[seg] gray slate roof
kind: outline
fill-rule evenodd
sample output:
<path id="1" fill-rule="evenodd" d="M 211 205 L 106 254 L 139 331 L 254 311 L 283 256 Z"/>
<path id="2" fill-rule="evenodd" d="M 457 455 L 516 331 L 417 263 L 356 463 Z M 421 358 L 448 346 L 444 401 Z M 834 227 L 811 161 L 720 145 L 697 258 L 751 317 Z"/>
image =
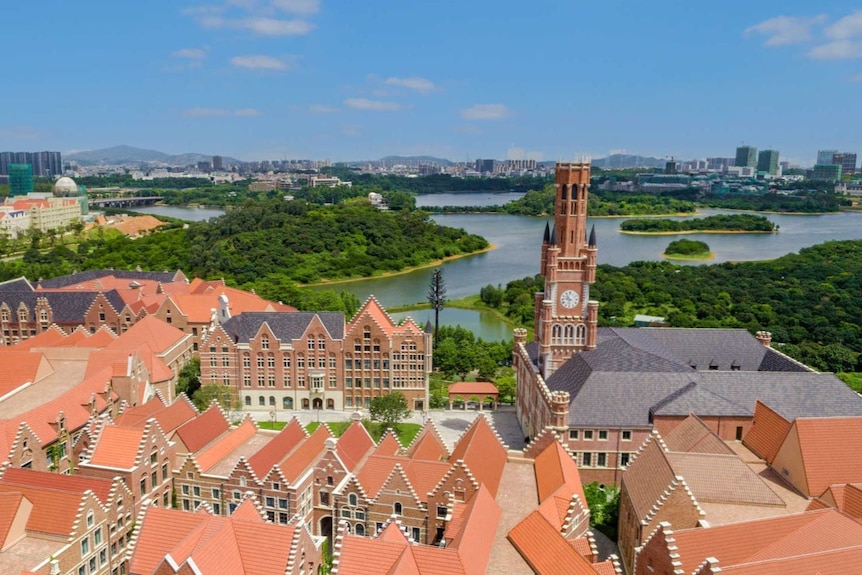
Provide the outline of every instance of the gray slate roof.
<path id="1" fill-rule="evenodd" d="M 45 289 L 60 288 L 79 283 L 98 279 L 103 277 L 112 275 L 120 279 L 157 281 L 166 283 L 173 282 L 177 272 L 157 272 L 126 270 L 91 270 L 50 279 L 40 280 L 37 284 Z"/>
<path id="2" fill-rule="evenodd" d="M 653 416 L 686 416 L 692 412 L 702 416 L 753 416 L 755 400 L 759 399 L 785 417 L 862 415 L 862 399 L 833 375 L 816 373 L 764 346 L 744 330 L 725 329 L 611 328 L 600 328 L 596 350 L 577 353 L 546 380 L 551 391 L 568 391 L 572 398 L 568 422 L 573 426 L 650 426 Z M 528 343 L 527 348 L 534 361 L 539 349 Z"/>
<path id="3" fill-rule="evenodd" d="M 8 292 L 21 291 L 35 291 L 31 283 L 24 277 L 14 279 L 0 282 L 0 294 Z"/>
<path id="4" fill-rule="evenodd" d="M 21 302 L 27 306 L 30 316 L 28 320 L 32 321 L 37 299 L 41 297 L 47 299 L 53 313 L 53 322 L 58 323 L 82 323 L 85 314 L 93 303 L 98 294 L 102 293 L 119 314 L 125 306 L 125 302 L 116 290 L 110 290 L 105 292 L 88 291 L 84 292 L 73 291 L 65 292 L 8 291 L 0 291 L 0 303 L 5 302 L 15 314 Z"/>
<path id="5" fill-rule="evenodd" d="M 282 341 L 289 341 L 301 338 L 314 317 L 319 317 L 324 326 L 332 338 L 338 340 L 343 339 L 345 322 L 343 313 L 339 312 L 247 312 L 234 316 L 221 325 L 235 342 L 247 342 L 256 336 L 262 324 L 266 321 L 276 338 Z"/>

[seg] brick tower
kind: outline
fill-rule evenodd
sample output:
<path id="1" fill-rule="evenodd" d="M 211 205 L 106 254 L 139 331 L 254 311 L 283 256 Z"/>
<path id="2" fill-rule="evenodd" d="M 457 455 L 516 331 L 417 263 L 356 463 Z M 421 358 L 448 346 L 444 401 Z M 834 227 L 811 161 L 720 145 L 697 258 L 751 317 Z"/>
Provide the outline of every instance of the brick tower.
<path id="1" fill-rule="evenodd" d="M 545 279 L 544 291 L 536 294 L 535 305 L 535 339 L 539 345 L 539 360 L 542 373 L 546 379 L 577 351 L 595 349 L 598 311 L 598 302 L 589 300 L 589 287 L 595 280 L 597 257 L 595 228 L 587 235 L 587 204 L 590 179 L 590 162 L 577 163 L 557 163 L 555 179 L 555 215 L 553 228 L 546 226 L 541 252 L 541 273 Z"/>

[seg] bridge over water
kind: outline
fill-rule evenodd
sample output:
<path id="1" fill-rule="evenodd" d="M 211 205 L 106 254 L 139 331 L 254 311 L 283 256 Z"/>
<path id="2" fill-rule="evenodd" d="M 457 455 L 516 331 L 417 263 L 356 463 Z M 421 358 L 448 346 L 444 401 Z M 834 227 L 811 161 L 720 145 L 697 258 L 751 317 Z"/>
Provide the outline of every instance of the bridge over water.
<path id="1" fill-rule="evenodd" d="M 115 197 L 106 197 L 92 198 L 88 200 L 89 206 L 93 208 L 116 207 L 126 207 L 151 205 L 163 200 L 163 196 L 117 196 Z"/>

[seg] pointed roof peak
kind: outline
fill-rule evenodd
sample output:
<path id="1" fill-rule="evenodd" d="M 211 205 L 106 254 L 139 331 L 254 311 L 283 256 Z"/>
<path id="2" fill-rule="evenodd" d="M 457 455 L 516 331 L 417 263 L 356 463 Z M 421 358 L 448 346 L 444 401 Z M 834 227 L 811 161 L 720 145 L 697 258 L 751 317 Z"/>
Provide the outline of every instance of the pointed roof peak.
<path id="1" fill-rule="evenodd" d="M 549 243 L 550 239 L 550 223 L 546 221 L 546 224 L 543 236 L 543 243 Z"/>

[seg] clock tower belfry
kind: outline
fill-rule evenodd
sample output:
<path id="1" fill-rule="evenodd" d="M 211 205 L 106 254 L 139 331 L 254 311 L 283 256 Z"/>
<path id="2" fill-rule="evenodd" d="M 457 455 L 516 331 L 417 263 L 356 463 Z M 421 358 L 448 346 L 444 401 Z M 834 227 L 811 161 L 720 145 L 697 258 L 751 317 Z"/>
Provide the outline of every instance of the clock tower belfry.
<path id="1" fill-rule="evenodd" d="M 534 323 L 536 340 L 539 345 L 539 364 L 543 377 L 547 378 L 576 352 L 594 349 L 596 345 L 598 302 L 589 300 L 589 286 L 595 282 L 597 259 L 595 228 L 587 235 L 587 204 L 590 179 L 590 162 L 557 163 L 555 171 L 555 212 L 553 228 L 546 225 L 541 251 L 541 273 L 545 280 L 544 291 L 536 294 Z"/>

